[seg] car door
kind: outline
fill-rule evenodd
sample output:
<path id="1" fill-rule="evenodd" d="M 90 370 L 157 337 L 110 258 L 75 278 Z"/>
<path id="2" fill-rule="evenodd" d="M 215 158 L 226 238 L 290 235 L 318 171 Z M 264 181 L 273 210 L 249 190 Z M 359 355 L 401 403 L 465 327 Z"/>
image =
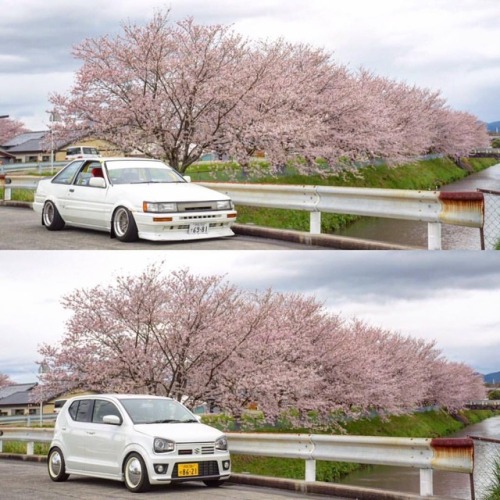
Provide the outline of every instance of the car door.
<path id="1" fill-rule="evenodd" d="M 50 191 L 49 196 L 55 202 L 60 214 L 66 222 L 68 219 L 67 206 L 70 193 L 73 188 L 73 184 L 76 177 L 84 162 L 82 161 L 75 161 L 69 164 L 54 177 L 50 184 Z"/>
<path id="2" fill-rule="evenodd" d="M 98 474 L 98 475 L 119 477 L 121 473 L 121 461 L 126 443 L 126 431 L 124 427 L 123 418 L 115 404 L 109 401 L 102 399 L 96 399 L 94 405 L 92 420 L 88 427 L 86 443 L 87 462 L 88 472 Z M 120 425 L 107 424 L 103 422 L 103 417 L 107 415 L 114 415 L 119 417 L 121 421 Z"/>
<path id="3" fill-rule="evenodd" d="M 92 413 L 92 409 L 93 403 L 92 399 L 75 400 L 71 405 L 68 411 L 69 417 L 66 423 L 61 429 L 61 434 L 65 449 L 65 459 L 68 470 L 86 472 L 87 470 L 87 450 L 88 428 Z"/>
<path id="4" fill-rule="evenodd" d="M 79 226 L 93 228 L 102 229 L 106 228 L 107 215 L 110 209 L 107 202 L 108 182 L 104 177 L 102 167 L 99 162 L 91 161 L 87 161 L 82 166 L 68 192 L 66 203 L 66 221 Z M 104 186 L 99 186 L 91 185 L 90 179 L 97 177 L 97 172 L 100 172 L 99 177 L 104 180 Z"/>

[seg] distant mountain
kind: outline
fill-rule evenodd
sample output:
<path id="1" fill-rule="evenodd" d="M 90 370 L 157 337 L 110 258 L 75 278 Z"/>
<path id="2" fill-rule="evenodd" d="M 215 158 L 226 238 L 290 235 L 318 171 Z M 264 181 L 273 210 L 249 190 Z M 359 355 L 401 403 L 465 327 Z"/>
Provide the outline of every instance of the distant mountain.
<path id="1" fill-rule="evenodd" d="M 490 132 L 500 132 L 500 121 L 495 121 L 497 122 L 493 122 L 486 124 L 487 126 L 487 130 Z"/>
<path id="2" fill-rule="evenodd" d="M 491 373 L 484 376 L 485 383 L 500 383 L 500 372 L 494 372 L 496 373 Z"/>

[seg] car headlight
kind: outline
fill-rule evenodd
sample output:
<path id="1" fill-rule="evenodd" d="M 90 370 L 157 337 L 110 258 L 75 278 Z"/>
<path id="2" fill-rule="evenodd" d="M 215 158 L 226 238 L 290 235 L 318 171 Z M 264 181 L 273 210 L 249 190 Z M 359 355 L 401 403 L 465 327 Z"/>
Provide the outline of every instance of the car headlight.
<path id="1" fill-rule="evenodd" d="M 222 201 L 218 201 L 216 202 L 217 210 L 230 210 L 233 208 L 231 200 L 224 200 Z"/>
<path id="2" fill-rule="evenodd" d="M 220 450 L 224 450 L 225 452 L 228 448 L 228 445 L 226 436 L 222 436 L 216 440 L 215 445 L 215 449 Z"/>
<path id="3" fill-rule="evenodd" d="M 154 452 L 159 453 L 165 453 L 174 451 L 175 447 L 175 443 L 173 441 L 162 438 L 156 438 L 154 439 L 153 448 L 154 448 Z"/>
<path id="4" fill-rule="evenodd" d="M 161 213 L 174 212 L 178 211 L 176 203 L 166 202 L 148 202 L 144 201 L 143 204 L 143 211 L 146 212 Z"/>

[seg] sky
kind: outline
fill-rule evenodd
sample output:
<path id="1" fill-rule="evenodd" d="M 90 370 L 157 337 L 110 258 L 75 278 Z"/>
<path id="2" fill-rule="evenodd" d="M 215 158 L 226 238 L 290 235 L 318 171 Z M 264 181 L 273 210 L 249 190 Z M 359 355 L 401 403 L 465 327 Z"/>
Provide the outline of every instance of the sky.
<path id="1" fill-rule="evenodd" d="M 200 24 L 228 24 L 249 39 L 273 39 L 281 37 L 294 42 L 304 42 L 330 51 L 337 62 L 347 65 L 354 71 L 362 67 L 376 74 L 418 86 L 440 91 L 452 109 L 470 112 L 485 122 L 500 121 L 500 50 L 499 35 L 500 1 L 493 0 L 255 0 L 251 2 L 239 0 L 118 0 L 49 0 L 0 0 L 0 115 L 8 114 L 34 131 L 47 128 L 50 106 L 48 97 L 52 92 L 67 93 L 74 82 L 74 75 L 81 62 L 72 57 L 72 48 L 85 39 L 120 33 L 124 22 L 143 24 L 158 10 L 170 8 L 172 22 L 191 16 Z"/>
<path id="2" fill-rule="evenodd" d="M 118 276 L 140 274 L 148 265 L 162 263 L 165 274 L 184 267 L 197 275 L 223 275 L 227 281 L 243 289 L 300 293 L 318 299 L 326 309 L 347 319 L 356 317 L 376 326 L 408 336 L 434 341 L 445 357 L 452 361 L 463 362 L 484 374 L 500 371 L 500 252 L 438 252 L 290 251 L 122 251 L 0 251 L 0 373 L 8 374 L 16 383 L 36 382 L 38 370 L 38 348 L 43 343 L 57 346 L 62 340 L 70 313 L 61 306 L 61 298 L 75 290 L 113 284 Z"/>

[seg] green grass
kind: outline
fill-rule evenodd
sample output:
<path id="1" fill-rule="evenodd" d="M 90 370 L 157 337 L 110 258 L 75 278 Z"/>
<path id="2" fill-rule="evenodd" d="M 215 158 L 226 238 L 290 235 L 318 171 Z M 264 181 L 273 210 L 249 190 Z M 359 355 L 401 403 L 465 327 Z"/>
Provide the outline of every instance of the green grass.
<path id="1" fill-rule="evenodd" d="M 19 442 L 12 442 L 8 441 L 3 444 L 3 453 L 16 454 L 27 454 L 27 443 Z M 47 455 L 49 448 L 49 443 L 35 443 L 34 448 L 34 455 Z"/>
<path id="2" fill-rule="evenodd" d="M 485 500 L 500 500 L 500 457 L 495 463 L 493 474 L 493 483 L 489 488 L 485 497 L 484 496 Z"/>

